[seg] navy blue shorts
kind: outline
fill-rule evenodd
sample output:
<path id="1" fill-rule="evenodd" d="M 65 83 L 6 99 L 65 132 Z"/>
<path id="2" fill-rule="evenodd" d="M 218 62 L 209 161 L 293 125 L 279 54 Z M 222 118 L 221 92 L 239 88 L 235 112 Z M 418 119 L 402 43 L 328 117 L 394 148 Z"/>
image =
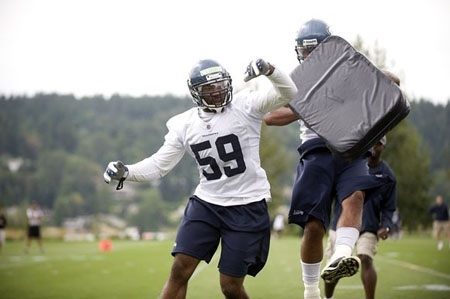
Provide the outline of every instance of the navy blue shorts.
<path id="1" fill-rule="evenodd" d="M 40 226 L 35 226 L 29 225 L 28 228 L 28 237 L 31 238 L 37 238 L 37 239 L 41 238 Z"/>
<path id="2" fill-rule="evenodd" d="M 235 277 L 243 277 L 248 274 L 254 277 L 264 266 L 268 256 L 270 240 L 270 221 L 266 201 L 263 200 L 245 205 L 223 207 L 206 202 L 193 195 L 189 200 L 185 210 L 183 219 L 178 231 L 172 255 L 182 253 L 205 261 L 209 264 L 221 240 L 221 254 L 218 267 L 221 273 Z"/>
<path id="3" fill-rule="evenodd" d="M 300 159 L 297 169 L 297 173 L 293 188 L 291 206 L 289 214 L 289 223 L 294 223 L 299 225 L 303 228 L 311 216 L 319 220 L 323 223 L 325 230 L 329 226 L 332 201 L 335 199 L 340 203 L 346 198 L 356 191 L 366 191 L 381 186 L 383 182 L 368 173 L 367 158 L 362 157 L 350 162 L 332 154 L 326 146 L 323 140 L 319 138 L 315 138 L 306 142 L 299 147 Z"/>

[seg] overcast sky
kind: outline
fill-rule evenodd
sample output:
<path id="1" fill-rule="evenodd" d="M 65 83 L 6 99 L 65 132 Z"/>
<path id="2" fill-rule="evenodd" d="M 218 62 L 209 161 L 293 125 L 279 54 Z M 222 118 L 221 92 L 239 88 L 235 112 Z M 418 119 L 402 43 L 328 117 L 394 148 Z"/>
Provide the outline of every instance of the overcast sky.
<path id="1" fill-rule="evenodd" d="M 372 48 L 376 43 L 386 51 L 388 65 L 402 80 L 404 90 L 412 97 L 423 97 L 436 103 L 446 103 L 450 96 L 450 1 L 444 0 L 403 1 L 385 0 L 372 1 L 318 0 L 309 1 L 257 0 L 229 1 L 197 0 L 0 0 L 0 94 L 33 94 L 37 92 L 73 93 L 77 96 L 100 94 L 107 96 L 117 93 L 131 96 L 166 94 L 184 95 L 188 93 L 186 81 L 189 71 L 198 59 L 209 58 L 217 60 L 229 71 L 235 81 L 241 80 L 247 63 L 253 58 L 262 57 L 289 73 L 297 64 L 294 49 L 294 39 L 301 24 L 312 18 L 319 18 L 329 23 L 331 32 L 353 42 L 358 34 Z"/>

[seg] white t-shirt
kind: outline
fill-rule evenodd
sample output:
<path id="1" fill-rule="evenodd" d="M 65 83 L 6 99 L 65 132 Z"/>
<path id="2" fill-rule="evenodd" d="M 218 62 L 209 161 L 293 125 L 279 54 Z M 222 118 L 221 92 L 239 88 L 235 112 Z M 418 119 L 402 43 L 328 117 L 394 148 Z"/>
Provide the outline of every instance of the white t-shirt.
<path id="1" fill-rule="evenodd" d="M 283 106 L 295 95 L 296 89 L 291 79 L 276 69 L 269 78 L 275 88 L 263 91 L 248 88 L 234 94 L 232 102 L 221 112 L 216 113 L 206 112 L 198 107 L 192 108 L 185 112 L 172 117 L 167 123 L 169 131 L 165 137 L 165 141 L 162 147 L 150 157 L 132 165 L 127 165 L 129 172 L 127 180 L 136 181 L 145 181 L 159 178 L 167 174 L 181 159 L 186 151 L 197 161 L 199 176 L 199 183 L 193 194 L 205 201 L 222 206 L 240 205 L 270 198 L 270 186 L 265 172 L 260 165 L 259 149 L 261 125 L 264 114 Z"/>
<path id="2" fill-rule="evenodd" d="M 298 120 L 300 129 L 300 139 L 301 143 L 303 143 L 307 141 L 315 138 L 319 138 L 319 136 L 313 131 L 307 127 L 306 126 L 302 120 Z"/>
<path id="3" fill-rule="evenodd" d="M 28 223 L 31 226 L 37 226 L 41 225 L 41 220 L 44 215 L 41 209 L 38 209 L 28 208 L 26 212 L 27 213 Z"/>

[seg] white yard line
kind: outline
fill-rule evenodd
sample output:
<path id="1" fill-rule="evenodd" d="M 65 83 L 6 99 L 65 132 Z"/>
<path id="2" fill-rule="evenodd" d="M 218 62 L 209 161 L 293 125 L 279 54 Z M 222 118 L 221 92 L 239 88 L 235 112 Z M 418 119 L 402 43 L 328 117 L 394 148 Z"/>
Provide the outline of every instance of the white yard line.
<path id="1" fill-rule="evenodd" d="M 450 280 L 450 275 L 448 274 L 437 271 L 430 268 L 425 267 L 416 265 L 411 263 L 398 260 L 379 255 L 376 258 L 380 259 L 391 264 L 392 264 L 403 267 L 407 269 L 431 275 L 449 280 Z"/>

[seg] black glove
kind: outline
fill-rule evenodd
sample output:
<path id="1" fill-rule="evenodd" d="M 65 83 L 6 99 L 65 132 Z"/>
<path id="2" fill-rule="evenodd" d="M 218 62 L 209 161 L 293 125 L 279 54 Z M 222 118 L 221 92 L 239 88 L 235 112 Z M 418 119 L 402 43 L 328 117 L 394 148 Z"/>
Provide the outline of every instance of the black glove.
<path id="1" fill-rule="evenodd" d="M 260 58 L 249 63 L 246 70 L 245 75 L 244 82 L 246 82 L 257 77 L 261 75 L 263 75 L 267 76 L 272 74 L 274 70 L 274 68 L 271 64 Z"/>
<path id="2" fill-rule="evenodd" d="M 123 188 L 123 182 L 126 178 L 128 175 L 128 169 L 124 164 L 122 161 L 117 161 L 115 162 L 110 162 L 107 167 L 104 173 L 104 178 L 105 182 L 109 184 L 112 180 L 118 180 L 119 182 L 115 190 L 119 190 Z"/>

